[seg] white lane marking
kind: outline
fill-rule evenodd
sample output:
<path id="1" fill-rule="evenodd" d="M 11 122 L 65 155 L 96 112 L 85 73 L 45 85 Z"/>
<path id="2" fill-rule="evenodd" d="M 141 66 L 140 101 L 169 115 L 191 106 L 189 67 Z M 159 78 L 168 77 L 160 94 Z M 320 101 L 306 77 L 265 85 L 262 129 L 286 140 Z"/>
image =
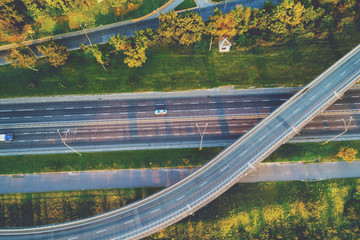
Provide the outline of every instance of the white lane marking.
<path id="1" fill-rule="evenodd" d="M 91 114 L 81 114 L 84 116 L 89 116 L 93 114 Z"/>
<path id="2" fill-rule="evenodd" d="M 329 83 L 324 87 L 327 88 L 330 84 L 331 86 L 331 82 Z"/>
<path id="3" fill-rule="evenodd" d="M 218 110 L 216 109 L 208 109 L 211 110 Z"/>
<path id="4" fill-rule="evenodd" d="M 95 129 L 96 130 L 90 130 L 93 132 L 99 131 Z"/>
<path id="5" fill-rule="evenodd" d="M 129 107 L 129 105 L 123 105 L 120 107 Z"/>
<path id="6" fill-rule="evenodd" d="M 32 141 L 36 142 L 39 142 L 41 140 L 36 139 Z"/>
<path id="7" fill-rule="evenodd" d="M 181 105 L 183 103 L 174 103 L 174 105 Z"/>
<path id="8" fill-rule="evenodd" d="M 215 102 L 208 102 L 211 103 L 217 103 Z"/>
<path id="9" fill-rule="evenodd" d="M 8 117 L 3 117 L 0 119 L 11 119 Z"/>
<path id="10" fill-rule="evenodd" d="M 14 110 L 17 111 L 33 111 L 35 109 L 17 109 L 19 110 Z"/>
<path id="11" fill-rule="evenodd" d="M 207 183 L 207 181 L 206 181 L 199 186 L 200 187 L 201 187 Z"/>
<path id="12" fill-rule="evenodd" d="M 110 139 L 112 137 L 110 136 L 106 136 L 105 139 Z"/>
<path id="13" fill-rule="evenodd" d="M 360 103 L 355 103 L 355 105 L 359 105 Z"/>
<path id="14" fill-rule="evenodd" d="M 266 135 L 263 136 L 263 137 L 258 140 L 260 141 L 266 137 Z"/>
<path id="15" fill-rule="evenodd" d="M 77 138 L 75 139 L 77 140 L 83 140 L 84 138 L 79 137 Z"/>
<path id="16" fill-rule="evenodd" d="M 341 103 L 336 103 L 338 104 L 334 104 L 337 105 L 344 105 Z"/>
<path id="17" fill-rule="evenodd" d="M 145 112 L 136 112 L 142 114 L 147 113 Z"/>
<path id="18" fill-rule="evenodd" d="M 272 107 L 270 106 L 264 106 L 263 108 L 264 108 L 268 109 Z"/>
<path id="19" fill-rule="evenodd" d="M 281 121 L 276 127 L 280 126 L 282 123 Z"/>
<path id="20" fill-rule="evenodd" d="M 226 108 L 226 110 L 235 110 L 235 108 Z"/>
<path id="21" fill-rule="evenodd" d="M 74 240 L 79 238 L 77 237 L 71 237 L 73 238 L 68 238 L 68 240 Z"/>
<path id="22" fill-rule="evenodd" d="M 343 120 L 338 119 L 334 121 L 338 122 Z"/>
<path id="23" fill-rule="evenodd" d="M 323 127 L 326 128 L 330 128 L 327 126 Z"/>
<path id="24" fill-rule="evenodd" d="M 99 115 L 110 115 L 110 113 L 102 113 Z"/>
<path id="25" fill-rule="evenodd" d="M 0 110 L 0 112 L 11 112 L 13 110 Z"/>
<path id="26" fill-rule="evenodd" d="M 155 135 L 149 134 L 144 136 L 151 137 Z M 176 135 L 176 134 L 175 133 L 175 135 Z"/>
<path id="27" fill-rule="evenodd" d="M 64 109 L 74 109 L 74 107 L 67 107 Z"/>
<path id="28" fill-rule="evenodd" d="M 18 142 L 27 142 L 25 140 L 21 140 Z"/>
<path id="29" fill-rule="evenodd" d="M 46 116 L 43 117 L 49 118 L 54 116 L 51 115 L 48 115 Z"/>
<path id="30" fill-rule="evenodd" d="M 356 64 L 360 62 L 360 60 L 359 60 L 354 63 Z"/>
<path id="31" fill-rule="evenodd" d="M 252 107 L 245 107 L 242 109 L 252 109 Z"/>
<path id="32" fill-rule="evenodd" d="M 35 134 L 42 134 L 42 132 L 35 132 Z"/>
<path id="33" fill-rule="evenodd" d="M 54 108 L 46 108 L 46 110 L 54 110 Z"/>
<path id="34" fill-rule="evenodd" d="M 73 115 L 71 115 L 64 115 L 64 117 L 69 117 Z"/>
<path id="35" fill-rule="evenodd" d="M 192 109 L 189 111 L 201 111 L 198 109 Z"/>
<path id="36" fill-rule="evenodd" d="M 199 102 L 191 102 L 191 104 L 199 104 Z"/>
<path id="37" fill-rule="evenodd" d="M 137 106 L 147 106 L 147 104 L 140 104 Z"/>
<path id="38" fill-rule="evenodd" d="M 293 114 L 299 111 L 301 108 L 299 108 L 293 112 Z"/>
<path id="39" fill-rule="evenodd" d="M 360 96 L 352 96 L 352 98 L 359 98 Z"/>
<path id="40" fill-rule="evenodd" d="M 100 233 L 106 231 L 106 229 L 102 229 L 104 230 L 97 231 L 96 233 Z"/>
<path id="41" fill-rule="evenodd" d="M 126 222 L 123 224 L 127 224 L 133 222 L 135 220 L 131 220 Z"/>
<path id="42" fill-rule="evenodd" d="M 125 112 L 121 112 L 118 114 L 128 114 Z"/>
<path id="43" fill-rule="evenodd" d="M 340 76 L 344 75 L 346 72 L 345 70 L 344 72 L 340 74 Z"/>
<path id="44" fill-rule="evenodd" d="M 251 102 L 251 100 L 243 100 L 243 102 Z"/>
<path id="45" fill-rule="evenodd" d="M 160 106 L 164 105 L 166 104 L 159 103 L 155 104 Z"/>
<path id="46" fill-rule="evenodd" d="M 94 108 L 91 106 L 86 106 L 83 108 L 88 109 Z"/>
<path id="47" fill-rule="evenodd" d="M 315 95 L 313 96 L 309 99 L 311 101 L 312 100 L 317 96 Z"/>
<path id="48" fill-rule="evenodd" d="M 152 211 L 151 210 L 151 214 L 156 212 L 160 210 L 160 208 L 157 209 Z"/>
<path id="49" fill-rule="evenodd" d="M 265 99 L 261 101 L 266 102 L 271 101 L 268 99 Z"/>
<path id="50" fill-rule="evenodd" d="M 315 127 L 310 127 L 310 129 L 315 129 Z"/>
<path id="51" fill-rule="evenodd" d="M 106 105 L 104 106 L 101 107 L 103 108 L 110 108 L 112 106 Z"/>
<path id="52" fill-rule="evenodd" d="M 233 103 L 235 101 L 226 101 L 226 103 Z"/>
<path id="53" fill-rule="evenodd" d="M 178 201 L 186 196 L 184 195 L 180 197 L 175 200 Z"/>
<path id="54" fill-rule="evenodd" d="M 228 166 L 225 166 L 221 171 L 221 172 L 225 170 Z"/>
<path id="55" fill-rule="evenodd" d="M 280 99 L 280 101 L 287 101 L 287 99 Z"/>
<path id="56" fill-rule="evenodd" d="M 228 124 L 228 126 L 238 126 L 240 124 Z"/>

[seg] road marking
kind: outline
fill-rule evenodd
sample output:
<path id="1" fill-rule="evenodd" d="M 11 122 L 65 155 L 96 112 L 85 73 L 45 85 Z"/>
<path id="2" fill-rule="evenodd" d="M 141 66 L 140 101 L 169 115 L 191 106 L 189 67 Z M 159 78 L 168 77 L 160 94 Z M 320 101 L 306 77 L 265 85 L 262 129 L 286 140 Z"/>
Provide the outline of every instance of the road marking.
<path id="1" fill-rule="evenodd" d="M 270 108 L 272 107 L 270 106 L 265 106 L 263 108 L 271 109 Z"/>
<path id="2" fill-rule="evenodd" d="M 252 109 L 252 107 L 245 107 L 242 109 Z"/>
<path id="3" fill-rule="evenodd" d="M 18 142 L 27 142 L 25 140 L 21 140 Z"/>
<path id="4" fill-rule="evenodd" d="M 77 237 L 71 237 L 73 238 L 68 238 L 68 240 L 74 240 L 79 238 Z"/>
<path id="5" fill-rule="evenodd" d="M 324 126 L 324 128 L 330 128 L 328 126 Z"/>
<path id="6" fill-rule="evenodd" d="M 263 136 L 263 137 L 258 140 L 260 141 L 266 137 L 266 135 Z"/>
<path id="7" fill-rule="evenodd" d="M 317 96 L 315 95 L 313 96 L 308 100 L 311 100 L 315 98 Z"/>
<path id="8" fill-rule="evenodd" d="M 276 127 L 280 126 L 281 124 L 282 126 L 282 122 L 280 122 Z"/>
<path id="9" fill-rule="evenodd" d="M 247 123 L 243 123 L 240 125 L 249 125 Z"/>
<path id="10" fill-rule="evenodd" d="M 310 127 L 310 129 L 315 129 L 315 127 Z"/>
<path id="11" fill-rule="evenodd" d="M 352 96 L 352 98 L 359 98 L 360 96 Z"/>
<path id="12" fill-rule="evenodd" d="M 17 109 L 19 110 L 14 110 L 17 111 L 33 111 L 35 109 Z"/>
<path id="13" fill-rule="evenodd" d="M 334 121 L 338 122 L 343 120 L 338 119 Z"/>
<path id="14" fill-rule="evenodd" d="M 189 111 L 201 111 L 198 109 L 192 109 Z"/>
<path id="15" fill-rule="evenodd" d="M 91 106 L 86 106 L 83 108 L 88 109 L 94 108 Z"/>
<path id="16" fill-rule="evenodd" d="M 289 99 L 280 99 L 280 101 L 287 101 Z"/>
<path id="17" fill-rule="evenodd" d="M 235 110 L 235 108 L 226 108 L 226 110 Z"/>
<path id="18" fill-rule="evenodd" d="M 356 64 L 360 62 L 360 60 L 359 60 L 354 63 Z"/>
<path id="19" fill-rule="evenodd" d="M 208 182 L 206 181 L 200 185 L 199 188 L 206 184 Z"/>
<path id="20" fill-rule="evenodd" d="M 125 112 L 121 112 L 118 114 L 128 114 Z"/>
<path id="21" fill-rule="evenodd" d="M 340 76 L 344 75 L 346 72 L 345 70 L 343 73 L 342 72 Z"/>
<path id="22" fill-rule="evenodd" d="M 129 105 L 123 105 L 120 107 L 129 107 Z"/>
<path id="23" fill-rule="evenodd" d="M 35 134 L 42 134 L 42 132 L 35 132 Z"/>
<path id="24" fill-rule="evenodd" d="M 174 110 L 174 112 L 181 112 L 183 110 Z"/>
<path id="25" fill-rule="evenodd" d="M 271 101 L 268 99 L 266 99 L 261 101 L 266 102 Z"/>
<path id="26" fill-rule="evenodd" d="M 0 119 L 11 119 L 8 117 L 3 117 Z"/>
<path id="27" fill-rule="evenodd" d="M 77 137 L 76 140 L 83 140 L 85 138 Z"/>
<path id="28" fill-rule="evenodd" d="M 11 112 L 13 110 L 0 110 L 0 112 Z"/>
<path id="29" fill-rule="evenodd" d="M 46 110 L 54 110 L 54 108 L 46 108 Z"/>
<path id="30" fill-rule="evenodd" d="M 64 115 L 64 117 L 69 117 L 73 115 L 71 115 Z"/>
<path id="31" fill-rule="evenodd" d="M 166 104 L 159 103 L 155 104 L 159 106 L 165 105 Z"/>
<path id="32" fill-rule="evenodd" d="M 243 102 L 251 102 L 251 100 L 243 100 Z"/>
<path id="33" fill-rule="evenodd" d="M 178 201 L 186 196 L 184 195 L 180 197 L 175 200 Z"/>
<path id="34" fill-rule="evenodd" d="M 140 104 L 137 106 L 147 106 L 147 104 Z"/>
<path id="35" fill-rule="evenodd" d="M 145 112 L 138 112 L 136 113 L 143 114 L 147 112 Z"/>
<path id="36" fill-rule="evenodd" d="M 150 137 L 154 136 L 155 135 L 149 134 L 145 136 Z"/>
<path id="37" fill-rule="evenodd" d="M 89 116 L 93 114 L 91 114 L 81 114 L 84 116 Z"/>
<path id="38" fill-rule="evenodd" d="M 32 141 L 36 142 L 39 142 L 41 140 L 36 139 Z"/>
<path id="39" fill-rule="evenodd" d="M 228 124 L 228 126 L 238 126 L 240 124 Z"/>
<path id="40" fill-rule="evenodd" d="M 211 110 L 218 110 L 216 109 L 208 109 Z"/>
<path id="41" fill-rule="evenodd" d="M 226 101 L 226 103 L 233 103 L 235 101 Z"/>
<path id="42" fill-rule="evenodd" d="M 156 212 L 160 210 L 160 208 L 157 209 L 152 211 L 151 210 L 151 214 Z"/>
<path id="43" fill-rule="evenodd" d="M 127 224 L 134 221 L 135 220 L 131 220 L 126 222 L 123 224 Z"/>
<path id="44" fill-rule="evenodd" d="M 221 171 L 221 172 L 225 170 L 228 166 L 225 166 Z"/>
<path id="45" fill-rule="evenodd" d="M 191 104 L 199 104 L 199 102 L 191 102 Z"/>
<path id="46" fill-rule="evenodd" d="M 181 105 L 183 103 L 174 103 L 174 105 Z"/>
<path id="47" fill-rule="evenodd" d="M 210 102 L 208 103 L 212 103 L 212 104 L 217 102 Z"/>
<path id="48" fill-rule="evenodd" d="M 96 233 L 100 233 L 106 231 L 106 229 L 102 229 L 104 230 L 97 231 Z"/>
<path id="49" fill-rule="evenodd" d="M 344 105 L 341 103 L 336 103 L 338 104 L 334 104 L 337 105 Z"/>
<path id="50" fill-rule="evenodd" d="M 331 86 L 331 82 L 329 83 L 325 86 L 327 88 L 330 84 Z"/>
<path id="51" fill-rule="evenodd" d="M 299 111 L 301 108 L 299 108 L 293 112 L 293 114 Z"/>
<path id="52" fill-rule="evenodd" d="M 359 105 L 360 103 L 355 103 L 355 105 Z"/>
<path id="53" fill-rule="evenodd" d="M 110 115 L 110 113 L 102 113 L 99 115 Z"/>
<path id="54" fill-rule="evenodd" d="M 110 108 L 112 106 L 106 105 L 104 106 L 101 107 L 103 108 Z"/>
<path id="55" fill-rule="evenodd" d="M 25 133 L 27 132 L 23 133 L 23 135 L 27 135 L 31 133 Z"/>
<path id="56" fill-rule="evenodd" d="M 99 131 L 95 129 L 96 130 L 90 130 L 93 132 Z"/>
<path id="57" fill-rule="evenodd" d="M 50 117 L 54 117 L 52 115 L 48 115 L 43 117 L 49 118 Z"/>
<path id="58" fill-rule="evenodd" d="M 111 138 L 111 136 L 106 136 L 105 139 L 107 139 Z"/>
<path id="59" fill-rule="evenodd" d="M 74 109 L 74 107 L 67 107 L 64 109 Z"/>

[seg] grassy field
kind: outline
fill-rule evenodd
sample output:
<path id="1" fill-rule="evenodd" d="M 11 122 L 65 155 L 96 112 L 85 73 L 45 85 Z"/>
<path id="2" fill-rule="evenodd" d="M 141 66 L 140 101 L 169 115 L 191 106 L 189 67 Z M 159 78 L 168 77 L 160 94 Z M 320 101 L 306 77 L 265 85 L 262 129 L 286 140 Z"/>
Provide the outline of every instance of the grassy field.
<path id="1" fill-rule="evenodd" d="M 183 10 L 195 7 L 197 6 L 194 0 L 185 0 L 173 10 L 177 11 L 182 10 Z"/>
<path id="2" fill-rule="evenodd" d="M 234 46 L 230 53 L 221 54 L 217 50 L 217 46 L 213 47 L 212 51 L 208 51 L 209 45 L 209 39 L 205 39 L 191 48 L 163 48 L 153 49 L 148 52 L 148 60 L 141 69 L 130 69 L 123 62 L 123 56 L 115 56 L 107 67 L 109 71 L 104 71 L 100 65 L 96 63 L 94 57 L 84 56 L 79 50 L 71 53 L 70 59 L 66 65 L 60 68 L 54 68 L 46 64 L 39 66 L 38 73 L 29 69 L 21 70 L 14 70 L 12 66 L 4 66 L 0 68 L 0 98 L 27 96 L 37 96 L 71 94 L 82 94 L 147 91 L 151 90 L 162 91 L 207 88 L 229 85 L 234 85 L 239 88 L 245 88 L 253 86 L 259 87 L 292 86 L 305 85 L 326 69 L 343 55 L 359 43 L 360 33 L 355 30 L 350 38 L 344 38 L 340 35 L 330 44 L 326 41 L 305 41 L 289 43 L 288 45 L 268 47 L 260 47 L 245 51 L 237 51 Z M 31 81 L 36 84 L 36 88 L 26 88 Z"/>
<path id="3" fill-rule="evenodd" d="M 160 188 L 135 188 L 130 189 L 110 189 L 92 190 L 78 191 L 56 192 L 35 193 L 15 194 L 0 194 L 0 227 L 10 227 L 33 226 L 47 224 L 58 223 L 87 217 L 116 209 L 152 194 L 160 190 Z"/>
<path id="4" fill-rule="evenodd" d="M 190 217 L 146 239 L 269 239 L 358 239 L 360 235 L 360 179 L 337 179 L 317 182 L 284 182 L 237 184 L 213 202 Z M 18 194 L 6 194 L 0 195 L 0 227 L 11 227 L 30 226 L 55 223 L 86 217 L 115 209 L 160 190 L 160 188 L 143 188 L 141 189 L 119 189 L 61 192 Z"/>
<path id="5" fill-rule="evenodd" d="M 0 157 L 0 174 L 36 173 L 41 172 L 76 171 L 114 169 L 146 168 L 179 167 L 201 166 L 210 160 L 223 150 L 223 147 L 205 148 L 201 151 L 197 149 L 177 149 L 155 150 L 127 151 L 94 153 L 84 153 L 80 156 L 76 154 L 35 155 L 13 156 Z M 331 142 L 325 145 L 318 143 L 310 143 L 288 144 L 283 145 L 264 161 L 267 162 L 292 162 L 297 161 L 312 162 L 316 159 L 321 159 L 324 161 L 342 161 L 337 155 L 339 147 L 351 147 L 360 150 L 360 141 L 345 141 L 343 142 Z"/>
<path id="6" fill-rule="evenodd" d="M 146 239 L 225 239 L 300 239 L 360 239 L 360 179 L 341 179 L 316 182 L 282 182 L 247 184 L 238 184 L 204 208 L 197 212 L 192 216 Z"/>

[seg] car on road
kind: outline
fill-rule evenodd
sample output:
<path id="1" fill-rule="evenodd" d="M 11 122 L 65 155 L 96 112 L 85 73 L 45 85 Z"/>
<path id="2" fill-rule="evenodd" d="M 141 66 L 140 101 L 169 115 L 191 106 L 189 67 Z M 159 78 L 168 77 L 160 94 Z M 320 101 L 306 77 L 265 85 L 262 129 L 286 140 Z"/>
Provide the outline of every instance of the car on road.
<path id="1" fill-rule="evenodd" d="M 167 114 L 167 110 L 163 109 L 158 109 L 160 110 L 155 110 L 154 114 L 158 116 L 165 115 Z"/>
<path id="2" fill-rule="evenodd" d="M 0 134 L 0 142 L 8 142 L 13 140 L 13 134 L 11 133 L 6 133 L 4 134 Z"/>

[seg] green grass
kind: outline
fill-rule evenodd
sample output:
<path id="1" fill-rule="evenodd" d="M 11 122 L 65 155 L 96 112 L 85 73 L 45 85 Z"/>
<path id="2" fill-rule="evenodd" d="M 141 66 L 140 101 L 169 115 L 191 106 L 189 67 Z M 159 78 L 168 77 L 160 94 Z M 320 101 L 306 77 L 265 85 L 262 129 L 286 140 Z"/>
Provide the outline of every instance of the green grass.
<path id="1" fill-rule="evenodd" d="M 136 69 L 130 69 L 123 62 L 123 56 L 115 56 L 108 66 L 106 71 L 90 56 L 85 56 L 79 51 L 72 52 L 70 59 L 64 67 L 54 68 L 46 64 L 40 65 L 38 73 L 29 69 L 21 70 L 16 70 L 11 66 L 4 66 L 0 68 L 0 98 L 27 96 L 36 96 L 74 94 L 84 94 L 147 91 L 151 90 L 162 91 L 209 88 L 227 85 L 234 85 L 239 88 L 252 87 L 295 86 L 307 84 L 342 56 L 359 43 L 360 33 L 354 29 L 352 37 L 346 38 L 337 35 L 336 44 L 330 44 L 326 41 L 298 41 L 287 45 L 268 47 L 260 47 L 245 51 L 240 51 L 233 48 L 230 53 L 219 54 L 215 45 L 212 51 L 208 52 L 209 38 L 188 49 L 179 47 L 151 49 L 148 53 L 148 60 L 142 68 Z M 29 90 L 26 86 L 31 82 L 37 82 L 37 88 Z"/>
<path id="2" fill-rule="evenodd" d="M 150 168 L 173 167 L 180 167 L 201 166 L 210 160 L 223 150 L 223 146 L 214 148 L 204 148 L 201 152 L 197 149 L 177 149 L 155 150 L 124 151 L 114 152 L 90 153 L 84 153 L 80 156 L 76 154 L 35 155 L 11 156 L 4 156 L 0 157 L 0 174 L 12 174 L 27 173 L 48 172 L 71 171 L 99 170 L 112 169 Z M 318 143 L 309 143 L 287 144 L 282 146 L 264 161 L 267 162 L 293 162 L 297 161 L 310 162 L 314 162 L 314 159 L 321 159 L 324 161 L 343 161 L 336 156 L 340 147 L 351 147 L 360 150 L 360 141 L 343 141 L 341 142 L 331 142 L 325 145 Z"/>
<path id="3" fill-rule="evenodd" d="M 117 19 L 121 21 L 137 18 L 144 16 L 149 13 L 150 13 L 158 8 L 159 8 L 169 1 L 170 0 L 144 0 L 140 7 L 137 10 L 129 12 L 122 17 L 121 17 Z"/>
<path id="4" fill-rule="evenodd" d="M 107 189 L 95 190 L 73 191 L 34 193 L 10 194 L 0 194 L 0 227 L 13 227 L 32 226 L 57 223 L 74 220 L 87 217 L 116 209 L 152 194 L 160 190 L 162 188 L 132 188 L 130 189 Z"/>
<path id="5" fill-rule="evenodd" d="M 360 199 L 353 193 L 357 190 L 357 196 L 360 196 L 360 179 L 338 179 L 318 182 L 280 182 L 245 184 L 237 184 L 214 201 L 190 217 L 146 239 L 243 239 L 341 239 L 360 239 Z"/>
<path id="6" fill-rule="evenodd" d="M 183 10 L 195 7 L 197 6 L 195 2 L 195 0 L 185 0 L 173 10 L 177 11 L 182 10 Z"/>
<path id="7" fill-rule="evenodd" d="M 35 155 L 14 156 L 0 157 L 0 174 L 34 173 L 41 172 L 76 171 L 94 170 L 115 169 L 143 168 L 174 167 L 201 166 L 222 150 L 222 148 L 207 148 L 200 151 L 197 149 L 180 149 L 158 150 L 130 151 L 114 152 L 92 153 L 84 153 L 80 156 L 76 154 Z"/>

